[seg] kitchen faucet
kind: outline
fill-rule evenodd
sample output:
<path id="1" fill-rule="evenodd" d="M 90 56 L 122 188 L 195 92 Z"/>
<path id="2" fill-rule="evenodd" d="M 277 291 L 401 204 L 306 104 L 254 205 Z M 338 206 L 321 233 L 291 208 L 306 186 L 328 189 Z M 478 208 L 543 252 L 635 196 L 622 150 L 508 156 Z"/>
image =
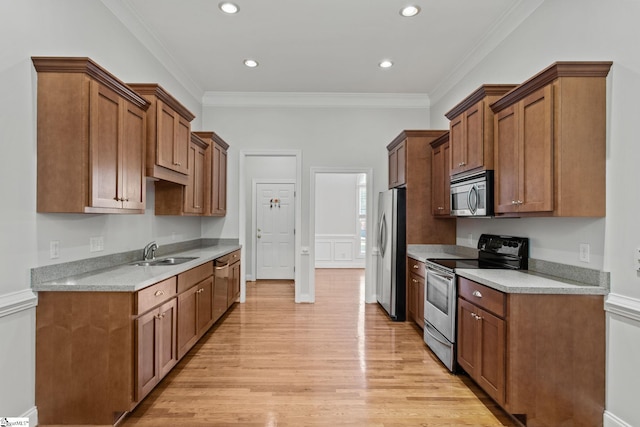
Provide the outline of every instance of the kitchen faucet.
<path id="1" fill-rule="evenodd" d="M 155 253 L 158 248 L 158 246 L 155 241 L 151 241 L 153 242 L 148 243 L 143 250 L 143 260 L 146 261 L 151 259 L 155 259 Z"/>

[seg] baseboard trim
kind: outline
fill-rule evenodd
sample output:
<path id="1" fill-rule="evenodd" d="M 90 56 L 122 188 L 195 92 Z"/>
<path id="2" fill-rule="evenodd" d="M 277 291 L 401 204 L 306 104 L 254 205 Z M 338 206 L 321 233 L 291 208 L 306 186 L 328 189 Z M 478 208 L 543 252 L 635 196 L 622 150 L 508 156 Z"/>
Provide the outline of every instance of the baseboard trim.
<path id="1" fill-rule="evenodd" d="M 29 419 L 29 425 L 32 426 L 37 426 L 38 424 L 38 413 L 37 408 L 38 407 L 34 406 L 20 416 L 20 417 Z"/>
<path id="2" fill-rule="evenodd" d="M 605 300 L 605 310 L 610 313 L 619 315 L 626 318 L 631 319 L 640 323 L 640 300 L 618 294 L 610 293 Z"/>
<path id="3" fill-rule="evenodd" d="M 603 423 L 603 427 L 632 427 L 632 426 L 613 414 L 607 411 L 604 412 Z"/>
<path id="4" fill-rule="evenodd" d="M 37 295 L 30 289 L 26 289 L 24 290 L 10 293 L 2 295 L 0 295 L 0 318 L 17 313 L 21 311 L 33 308 L 37 306 Z"/>

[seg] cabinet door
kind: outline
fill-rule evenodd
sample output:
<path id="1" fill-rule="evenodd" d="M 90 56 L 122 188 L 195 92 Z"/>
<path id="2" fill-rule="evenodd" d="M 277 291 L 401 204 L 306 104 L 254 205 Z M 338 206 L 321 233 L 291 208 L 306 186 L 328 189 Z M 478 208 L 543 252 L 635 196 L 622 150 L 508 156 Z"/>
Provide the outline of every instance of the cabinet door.
<path id="1" fill-rule="evenodd" d="M 184 174 L 188 174 L 188 155 L 190 136 L 190 123 L 184 119 L 176 112 L 171 108 L 159 100 L 157 103 L 157 140 L 156 163 L 161 166 Z"/>
<path id="2" fill-rule="evenodd" d="M 198 287 L 194 286 L 177 296 L 178 308 L 178 339 L 177 343 L 178 349 L 178 357 L 182 358 L 197 341 L 198 337 L 197 302 L 197 295 Z"/>
<path id="3" fill-rule="evenodd" d="M 142 400 L 153 388 L 159 382 L 160 374 L 157 356 L 157 335 L 159 310 L 153 310 L 141 316 L 136 320 L 137 338 L 137 361 L 136 365 L 137 369 L 136 380 L 136 401 Z"/>
<path id="4" fill-rule="evenodd" d="M 237 262 L 230 265 L 230 274 L 228 294 L 228 306 L 230 307 L 236 301 L 239 296 L 240 292 L 240 262 Z"/>
<path id="5" fill-rule="evenodd" d="M 214 321 L 213 298 L 214 298 L 213 277 L 209 277 L 194 287 L 197 288 L 197 324 L 198 338 L 205 334 Z"/>
<path id="6" fill-rule="evenodd" d="M 424 310 L 425 288 L 425 283 L 424 279 L 420 278 L 417 287 L 417 311 L 415 316 L 415 320 L 417 324 L 422 329 L 424 325 Z"/>
<path id="7" fill-rule="evenodd" d="M 466 154 L 463 169 L 468 170 L 479 168 L 484 166 L 484 102 L 480 101 L 464 113 L 464 136 L 466 140 Z"/>
<path id="8" fill-rule="evenodd" d="M 521 115 L 519 120 L 521 136 L 518 149 L 520 169 L 518 178 L 519 188 L 519 212 L 535 212 L 552 211 L 554 207 L 553 202 L 553 133 L 552 122 L 553 118 L 552 95 L 552 86 L 548 85 L 526 97 L 517 104 Z"/>
<path id="9" fill-rule="evenodd" d="M 183 209 L 185 213 L 200 214 L 204 213 L 204 192 L 205 164 L 206 150 L 195 144 L 190 144 L 189 149 L 188 162 L 190 166 L 188 183 L 185 187 L 184 192 L 184 205 Z"/>
<path id="10" fill-rule="evenodd" d="M 450 143 L 446 143 L 442 145 L 443 154 L 443 158 L 444 170 L 443 174 L 444 180 L 444 209 L 442 212 L 443 215 L 449 216 L 451 213 L 450 204 L 451 206 L 450 187 L 450 155 L 451 157 Z"/>
<path id="11" fill-rule="evenodd" d="M 415 317 L 415 313 L 417 309 L 416 295 L 417 291 L 416 280 L 414 275 L 410 274 L 407 279 L 407 312 L 406 317 L 408 321 L 414 321 Z"/>
<path id="12" fill-rule="evenodd" d="M 475 306 L 463 299 L 459 298 L 458 303 L 457 326 L 458 330 L 457 335 L 457 362 L 473 379 L 477 370 L 479 356 L 479 349 L 477 343 L 477 337 L 478 331 L 475 311 L 477 310 Z"/>
<path id="13" fill-rule="evenodd" d="M 396 187 L 398 182 L 398 173 L 397 169 L 398 161 L 397 159 L 398 153 L 396 149 L 392 149 L 388 154 L 388 163 L 389 181 L 388 185 L 389 189 Z"/>
<path id="14" fill-rule="evenodd" d="M 495 211 L 498 213 L 516 212 L 518 208 L 517 202 L 519 169 L 518 164 L 518 123 L 515 104 L 501 111 L 494 115 L 494 121 L 495 143 L 494 147 L 495 163 L 494 187 L 495 207 Z"/>
<path id="15" fill-rule="evenodd" d="M 122 204 L 120 198 L 121 190 L 118 186 L 121 178 L 118 174 L 120 169 L 119 156 L 120 133 L 121 125 L 120 103 L 124 101 L 113 91 L 91 80 L 90 109 L 89 113 L 90 133 L 90 162 L 91 166 L 90 181 L 90 203 L 91 207 L 114 208 L 121 208 Z"/>
<path id="16" fill-rule="evenodd" d="M 441 145 L 432 149 L 432 154 L 431 158 L 432 164 L 431 185 L 432 197 L 432 214 L 435 216 L 442 215 L 445 208 L 445 196 L 444 191 L 445 169 L 444 149 L 443 145 Z M 447 175 L 446 177 L 447 181 L 449 178 Z"/>
<path id="17" fill-rule="evenodd" d="M 455 174 L 464 171 L 464 165 L 466 161 L 466 146 L 464 124 L 464 114 L 462 114 L 450 121 L 450 174 Z"/>
<path id="18" fill-rule="evenodd" d="M 159 312 L 160 317 L 158 320 L 159 324 L 158 329 L 158 360 L 160 380 L 174 367 L 178 360 L 177 355 L 177 302 L 175 297 L 169 301 L 160 307 Z"/>
<path id="19" fill-rule="evenodd" d="M 145 159 L 144 152 L 145 148 L 146 116 L 144 110 L 130 103 L 124 102 L 124 118 L 122 142 L 122 147 L 121 151 L 122 155 L 121 161 L 122 167 L 122 188 L 121 192 L 123 200 L 123 207 L 131 209 L 144 209 L 146 196 L 145 191 L 146 186 L 144 166 Z"/>
<path id="20" fill-rule="evenodd" d="M 407 141 L 405 140 L 398 145 L 397 150 L 397 181 L 396 185 L 401 186 L 406 184 L 406 169 L 407 157 L 406 159 L 407 151 Z"/>
<path id="21" fill-rule="evenodd" d="M 224 148 L 217 144 L 213 144 L 213 150 L 212 155 L 213 159 L 212 172 L 211 199 L 211 214 L 214 216 L 224 216 L 226 213 L 226 197 L 227 175 L 227 153 Z"/>
<path id="22" fill-rule="evenodd" d="M 493 398 L 499 403 L 503 404 L 505 400 L 505 374 L 506 370 L 505 359 L 506 346 L 505 341 L 505 321 L 485 311 L 478 308 L 477 311 L 478 318 L 476 321 L 478 329 L 478 343 L 479 362 L 476 367 L 476 372 L 474 378 L 483 389 Z"/>

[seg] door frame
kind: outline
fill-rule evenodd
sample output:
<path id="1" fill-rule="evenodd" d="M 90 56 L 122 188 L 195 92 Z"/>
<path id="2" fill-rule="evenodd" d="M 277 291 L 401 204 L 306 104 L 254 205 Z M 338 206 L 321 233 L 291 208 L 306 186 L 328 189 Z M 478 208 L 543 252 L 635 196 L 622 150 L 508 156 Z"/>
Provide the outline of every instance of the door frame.
<path id="1" fill-rule="evenodd" d="M 252 208 L 251 212 L 252 224 L 252 233 L 251 237 L 253 241 L 251 259 L 255 270 L 254 277 L 257 281 L 257 252 L 258 248 L 257 229 L 257 184 L 293 184 L 294 188 L 294 211 L 297 206 L 298 191 L 295 179 L 286 179 L 254 178 L 252 181 Z M 296 272 L 295 265 L 295 256 L 298 246 L 296 246 L 297 230 L 295 222 L 295 215 L 297 215 L 297 210 L 294 214 L 294 247 L 293 251 L 294 255 L 294 276 Z"/>
<path id="2" fill-rule="evenodd" d="M 246 199 L 245 159 L 248 157 L 294 157 L 296 160 L 296 174 L 295 183 L 296 191 L 299 191 L 302 180 L 301 170 L 302 160 L 302 154 L 301 150 L 241 150 L 239 158 L 239 243 L 246 247 L 247 238 L 246 221 L 247 210 Z M 294 266 L 295 270 L 294 277 L 295 301 L 300 303 L 301 293 L 301 251 L 297 249 L 294 253 Z M 295 202 L 295 228 L 297 231 L 301 230 L 301 194 L 298 192 Z M 246 285 L 245 268 L 241 268 L 241 288 L 240 303 L 246 302 Z M 295 240 L 295 249 L 301 248 L 301 233 L 296 231 Z M 241 251 L 241 261 L 245 266 L 246 251 Z"/>
<path id="3" fill-rule="evenodd" d="M 309 253 L 309 291 L 312 301 L 315 301 L 315 232 L 316 178 L 316 174 L 360 174 L 364 173 L 366 176 L 366 189 L 367 193 L 366 212 L 367 220 L 366 233 L 367 231 L 365 262 L 365 292 L 364 299 L 366 303 L 372 303 L 376 302 L 375 285 L 373 278 L 375 265 L 372 259 L 372 246 L 374 227 L 372 220 L 374 219 L 373 210 L 373 168 L 367 167 L 310 167 L 310 176 L 309 237 L 309 245 L 308 249 Z"/>

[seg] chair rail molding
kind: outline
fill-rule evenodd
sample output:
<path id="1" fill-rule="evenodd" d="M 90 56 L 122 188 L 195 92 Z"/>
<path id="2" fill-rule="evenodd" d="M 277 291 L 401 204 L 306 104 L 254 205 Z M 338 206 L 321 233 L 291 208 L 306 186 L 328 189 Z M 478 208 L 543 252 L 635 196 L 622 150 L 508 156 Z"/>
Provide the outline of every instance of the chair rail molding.
<path id="1" fill-rule="evenodd" d="M 30 289 L 26 289 L 1 295 L 0 296 L 0 318 L 25 310 L 36 307 L 38 299 L 36 294 Z"/>

